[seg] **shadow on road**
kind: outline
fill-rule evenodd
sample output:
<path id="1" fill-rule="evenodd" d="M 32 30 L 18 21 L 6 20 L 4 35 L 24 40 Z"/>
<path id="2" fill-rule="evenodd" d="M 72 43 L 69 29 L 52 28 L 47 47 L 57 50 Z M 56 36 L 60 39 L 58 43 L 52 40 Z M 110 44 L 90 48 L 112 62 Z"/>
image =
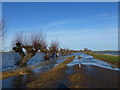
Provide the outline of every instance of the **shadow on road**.
<path id="1" fill-rule="evenodd" d="M 70 90 L 70 88 L 69 88 L 64 84 L 62 83 L 58 86 L 57 90 L 62 89 L 60 88 L 67 90 L 65 89 Z"/>

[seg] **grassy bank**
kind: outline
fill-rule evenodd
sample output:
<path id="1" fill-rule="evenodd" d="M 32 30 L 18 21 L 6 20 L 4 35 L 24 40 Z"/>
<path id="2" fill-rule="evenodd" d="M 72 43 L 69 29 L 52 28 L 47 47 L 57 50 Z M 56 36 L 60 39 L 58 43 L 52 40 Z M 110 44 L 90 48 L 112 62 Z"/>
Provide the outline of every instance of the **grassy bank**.
<path id="1" fill-rule="evenodd" d="M 29 74 L 27 73 L 33 69 L 37 68 L 44 65 L 49 64 L 49 63 L 50 62 L 46 61 L 37 66 L 27 67 L 29 66 L 23 66 L 18 69 L 17 69 L 10 71 L 1 72 L 0 75 L 1 73 L 2 77 L 0 77 L 0 80 L 4 79 L 15 76 L 27 74 Z"/>
<path id="2" fill-rule="evenodd" d="M 34 67 L 29 67 L 29 69 L 26 65 L 26 67 L 22 67 L 19 69 L 18 69 L 11 71 L 7 71 L 0 73 L 2 76 L 1 78 L 0 76 L 0 80 L 4 79 L 15 76 L 21 75 L 28 74 L 29 71 L 36 68 L 44 65 L 45 64 L 41 64 L 41 65 Z"/>
<path id="3" fill-rule="evenodd" d="M 34 69 L 44 65 L 49 64 L 49 61 L 44 61 L 46 62 L 39 64 L 41 65 L 31 67 L 23 66 L 21 68 L 11 71 L 7 71 L 0 73 L 1 76 L 2 74 L 2 77 L 0 77 L 0 80 L 4 79 L 15 76 L 22 75 L 30 73 L 28 72 Z M 67 63 L 68 62 L 70 61 L 68 60 L 62 63 L 63 65 Z M 60 63 L 60 67 L 59 64 L 56 68 L 58 68 L 59 67 L 59 68 L 64 66 L 61 65 Z M 69 58 L 67 59 L 71 58 L 73 57 L 67 57 Z M 71 60 L 72 59 L 70 59 L 70 60 Z"/>
<path id="4" fill-rule="evenodd" d="M 91 51 L 94 52 L 120 52 L 120 51 L 116 51 L 108 50 L 109 51 L 105 50 L 107 51 Z"/>
<path id="5" fill-rule="evenodd" d="M 86 53 L 88 54 L 94 57 L 94 58 L 106 61 L 116 65 L 120 65 L 120 56 L 115 56 L 102 54 L 96 53 Z"/>
<path id="6" fill-rule="evenodd" d="M 65 77 L 64 76 L 65 73 L 67 68 L 69 67 L 65 64 L 67 64 L 71 62 L 71 60 L 72 62 L 75 57 L 76 56 L 74 56 L 70 57 L 67 57 L 65 61 L 52 69 L 48 71 L 42 73 L 39 77 L 39 79 L 28 83 L 27 86 L 29 88 L 47 88 L 45 87 L 50 88 L 51 88 L 55 86 L 55 85 L 58 86 L 56 85 L 58 81 L 63 80 L 64 80 Z"/>

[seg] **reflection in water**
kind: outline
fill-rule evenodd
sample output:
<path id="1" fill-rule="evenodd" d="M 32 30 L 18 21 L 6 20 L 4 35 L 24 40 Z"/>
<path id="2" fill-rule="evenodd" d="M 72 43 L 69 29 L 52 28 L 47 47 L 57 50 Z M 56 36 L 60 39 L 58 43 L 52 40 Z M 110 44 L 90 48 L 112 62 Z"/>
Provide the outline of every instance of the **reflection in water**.
<path id="1" fill-rule="evenodd" d="M 19 76 L 17 76 L 17 77 L 13 79 L 13 84 L 15 87 L 16 88 L 23 88 L 21 86 L 25 87 L 24 86 L 26 77 L 25 79 L 25 76 L 21 75 Z"/>
<path id="2" fill-rule="evenodd" d="M 28 73 L 24 75 L 20 75 L 18 76 L 12 77 L 2 80 L 3 85 L 1 86 L 4 88 L 24 88 L 26 85 L 26 83 L 31 81 L 36 80 L 38 79 L 41 73 L 47 71 L 51 69 L 57 65 L 63 62 L 64 61 L 64 57 L 60 57 L 58 58 L 59 57 L 55 58 L 47 61 L 49 62 L 46 63 L 46 65 L 39 67 L 27 72 Z M 35 66 L 39 64 L 34 64 L 36 65 L 32 65 Z M 30 67 L 29 64 L 28 67 Z"/>
<path id="3" fill-rule="evenodd" d="M 34 79 L 35 81 L 36 77 L 32 75 L 34 75 L 34 72 L 33 71 L 29 71 L 28 74 L 16 76 L 13 80 L 13 86 L 15 86 L 15 88 L 25 88 L 27 82 L 32 81 Z"/>

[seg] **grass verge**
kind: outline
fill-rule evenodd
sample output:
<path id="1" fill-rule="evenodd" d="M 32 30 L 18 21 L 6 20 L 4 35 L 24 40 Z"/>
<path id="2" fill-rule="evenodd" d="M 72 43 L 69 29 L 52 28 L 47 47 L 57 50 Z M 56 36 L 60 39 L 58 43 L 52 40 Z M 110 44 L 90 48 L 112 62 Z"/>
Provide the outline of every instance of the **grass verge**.
<path id="1" fill-rule="evenodd" d="M 2 72 L 0 73 L 2 76 L 1 78 L 0 76 L 0 80 L 4 79 L 15 76 L 27 74 L 29 73 L 27 72 L 33 69 L 37 68 L 41 66 L 46 65 L 46 63 L 48 63 L 46 60 L 45 62 L 40 64 L 41 65 L 29 67 L 27 66 L 23 66 L 20 68 L 15 70 Z"/>
<path id="2" fill-rule="evenodd" d="M 49 64 L 48 60 L 47 62 L 46 60 L 45 62 L 37 66 L 29 67 L 25 66 L 20 68 L 21 69 L 12 70 L 14 71 L 9 71 L 1 72 L 0 75 L 2 75 L 2 77 L 0 77 L 0 80 L 4 79 L 15 76 L 21 75 L 28 74 L 29 71 L 33 69 L 37 68 L 41 66 L 46 65 L 46 63 Z M 60 65 L 56 66 L 60 68 L 62 66 L 63 68 L 62 64 L 60 67 L 58 66 Z M 67 62 L 62 62 L 65 63 Z"/>
<path id="3" fill-rule="evenodd" d="M 89 55 L 93 56 L 94 58 L 106 61 L 119 66 L 120 68 L 120 56 L 115 56 L 102 54 L 96 53 L 86 53 Z"/>

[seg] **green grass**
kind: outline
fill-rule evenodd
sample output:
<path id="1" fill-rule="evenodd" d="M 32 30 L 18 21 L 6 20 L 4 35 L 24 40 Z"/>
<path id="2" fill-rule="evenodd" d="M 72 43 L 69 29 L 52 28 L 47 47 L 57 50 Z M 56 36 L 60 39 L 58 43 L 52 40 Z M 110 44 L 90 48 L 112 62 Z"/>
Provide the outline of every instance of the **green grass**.
<path id="1" fill-rule="evenodd" d="M 120 52 L 120 51 L 117 51 L 108 50 L 104 51 L 91 51 L 94 52 Z"/>
<path id="2" fill-rule="evenodd" d="M 97 59 L 103 60 L 111 63 L 116 65 L 120 65 L 120 56 L 107 55 L 103 54 L 93 53 L 87 53 Z"/>

